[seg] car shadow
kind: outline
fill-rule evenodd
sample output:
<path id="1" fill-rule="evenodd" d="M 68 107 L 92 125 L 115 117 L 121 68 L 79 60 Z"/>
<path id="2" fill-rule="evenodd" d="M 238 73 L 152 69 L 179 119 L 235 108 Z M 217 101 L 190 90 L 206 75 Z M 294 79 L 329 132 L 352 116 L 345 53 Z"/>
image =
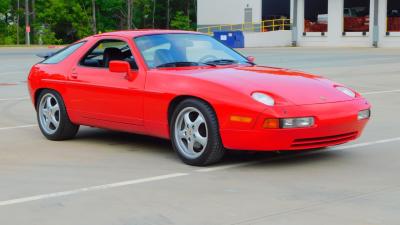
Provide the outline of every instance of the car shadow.
<path id="1" fill-rule="evenodd" d="M 239 164 L 249 162 L 249 164 L 243 166 L 252 167 L 279 167 L 281 166 L 285 167 L 290 166 L 303 165 L 309 163 L 315 164 L 316 163 L 324 163 L 324 161 L 328 161 L 337 160 L 343 157 L 345 153 L 341 151 L 331 151 L 327 148 L 325 149 L 321 149 L 301 151 L 290 151 L 268 152 L 263 152 L 229 151 L 222 162 L 221 165 Z"/>
<path id="2" fill-rule="evenodd" d="M 222 161 L 214 166 L 234 165 L 248 162 L 252 167 L 267 166 L 293 166 L 297 164 L 313 163 L 328 160 L 333 160 L 341 157 L 345 153 L 342 151 L 329 151 L 329 149 L 315 149 L 317 150 L 299 151 L 280 151 L 272 152 L 248 151 L 228 150 Z M 144 151 L 150 154 L 162 154 L 168 159 L 178 159 L 175 155 L 169 140 L 143 135 L 115 131 L 95 128 L 87 128 L 85 127 L 80 130 L 74 141 L 112 146 L 114 147 L 123 146 L 133 146 L 128 151 Z"/>
<path id="3" fill-rule="evenodd" d="M 164 152 L 171 152 L 172 148 L 170 142 L 167 140 L 159 138 L 144 135 L 122 132 L 104 129 L 83 127 L 74 139 L 76 141 L 82 141 L 86 143 L 96 143 L 115 147 L 127 145 L 133 147 L 128 149 L 129 151 L 150 150 L 153 152 L 161 153 Z"/>

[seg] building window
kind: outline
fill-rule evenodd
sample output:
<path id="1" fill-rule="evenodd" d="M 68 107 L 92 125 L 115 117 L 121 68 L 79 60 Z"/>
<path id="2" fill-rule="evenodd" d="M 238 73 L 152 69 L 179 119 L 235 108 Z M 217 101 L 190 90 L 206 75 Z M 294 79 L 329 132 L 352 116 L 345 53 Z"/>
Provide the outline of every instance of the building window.
<path id="1" fill-rule="evenodd" d="M 364 33 L 369 32 L 370 16 L 370 0 L 344 0 L 344 12 L 343 10 L 344 18 L 344 32 L 362 32 Z"/>
<path id="2" fill-rule="evenodd" d="M 390 32 L 400 32 L 400 1 L 398 0 L 388 0 L 387 17 L 387 31 Z"/>
<path id="3" fill-rule="evenodd" d="M 305 10 L 304 13 L 305 17 L 304 19 L 305 23 L 304 28 L 304 32 L 319 32 L 324 33 L 328 31 L 328 0 L 305 0 L 305 4 L 304 6 Z"/>

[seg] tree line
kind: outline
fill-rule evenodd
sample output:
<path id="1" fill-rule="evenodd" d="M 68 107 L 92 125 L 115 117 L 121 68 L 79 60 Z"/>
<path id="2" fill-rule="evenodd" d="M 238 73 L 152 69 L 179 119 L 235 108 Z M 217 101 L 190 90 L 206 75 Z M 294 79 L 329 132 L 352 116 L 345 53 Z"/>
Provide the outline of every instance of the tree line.
<path id="1" fill-rule="evenodd" d="M 192 30 L 196 28 L 197 0 L 0 0 L 0 45 L 26 44 L 27 41 L 33 44 L 64 44 L 71 43 L 84 37 L 89 35 L 116 30 L 151 28 Z M 30 32 L 28 41 L 25 30 L 29 24 Z"/>

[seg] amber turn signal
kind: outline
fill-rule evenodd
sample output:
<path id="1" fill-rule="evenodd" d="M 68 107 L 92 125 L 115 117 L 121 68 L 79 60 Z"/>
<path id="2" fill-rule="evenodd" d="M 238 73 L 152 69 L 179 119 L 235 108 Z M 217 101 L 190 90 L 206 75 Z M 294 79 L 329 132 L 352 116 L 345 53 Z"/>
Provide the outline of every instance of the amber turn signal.
<path id="1" fill-rule="evenodd" d="M 238 122 L 246 123 L 250 123 L 252 122 L 252 118 L 251 117 L 235 116 L 231 116 L 230 119 L 231 121 Z"/>
<path id="2" fill-rule="evenodd" d="M 263 124 L 263 128 L 272 129 L 276 129 L 280 128 L 280 123 L 279 119 L 265 119 L 264 123 Z"/>

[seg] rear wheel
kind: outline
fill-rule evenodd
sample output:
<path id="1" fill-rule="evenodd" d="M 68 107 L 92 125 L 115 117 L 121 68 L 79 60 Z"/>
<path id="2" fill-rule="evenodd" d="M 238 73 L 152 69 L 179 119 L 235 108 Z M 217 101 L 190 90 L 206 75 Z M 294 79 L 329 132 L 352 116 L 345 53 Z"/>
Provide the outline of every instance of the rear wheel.
<path id="1" fill-rule="evenodd" d="M 218 162 L 223 156 L 225 152 L 220 136 L 217 118 L 212 108 L 204 102 L 196 99 L 187 99 L 180 103 L 176 108 L 172 116 L 172 119 L 170 125 L 171 141 L 176 152 L 182 161 L 190 165 L 199 166 L 204 166 Z"/>
<path id="2" fill-rule="evenodd" d="M 67 114 L 65 106 L 63 100 L 60 95 L 56 92 L 52 90 L 43 90 L 40 94 L 38 98 L 37 105 L 37 118 L 40 129 L 42 133 L 47 139 L 52 140 L 62 140 L 74 138 L 79 128 L 79 125 L 76 125 L 71 122 Z"/>

